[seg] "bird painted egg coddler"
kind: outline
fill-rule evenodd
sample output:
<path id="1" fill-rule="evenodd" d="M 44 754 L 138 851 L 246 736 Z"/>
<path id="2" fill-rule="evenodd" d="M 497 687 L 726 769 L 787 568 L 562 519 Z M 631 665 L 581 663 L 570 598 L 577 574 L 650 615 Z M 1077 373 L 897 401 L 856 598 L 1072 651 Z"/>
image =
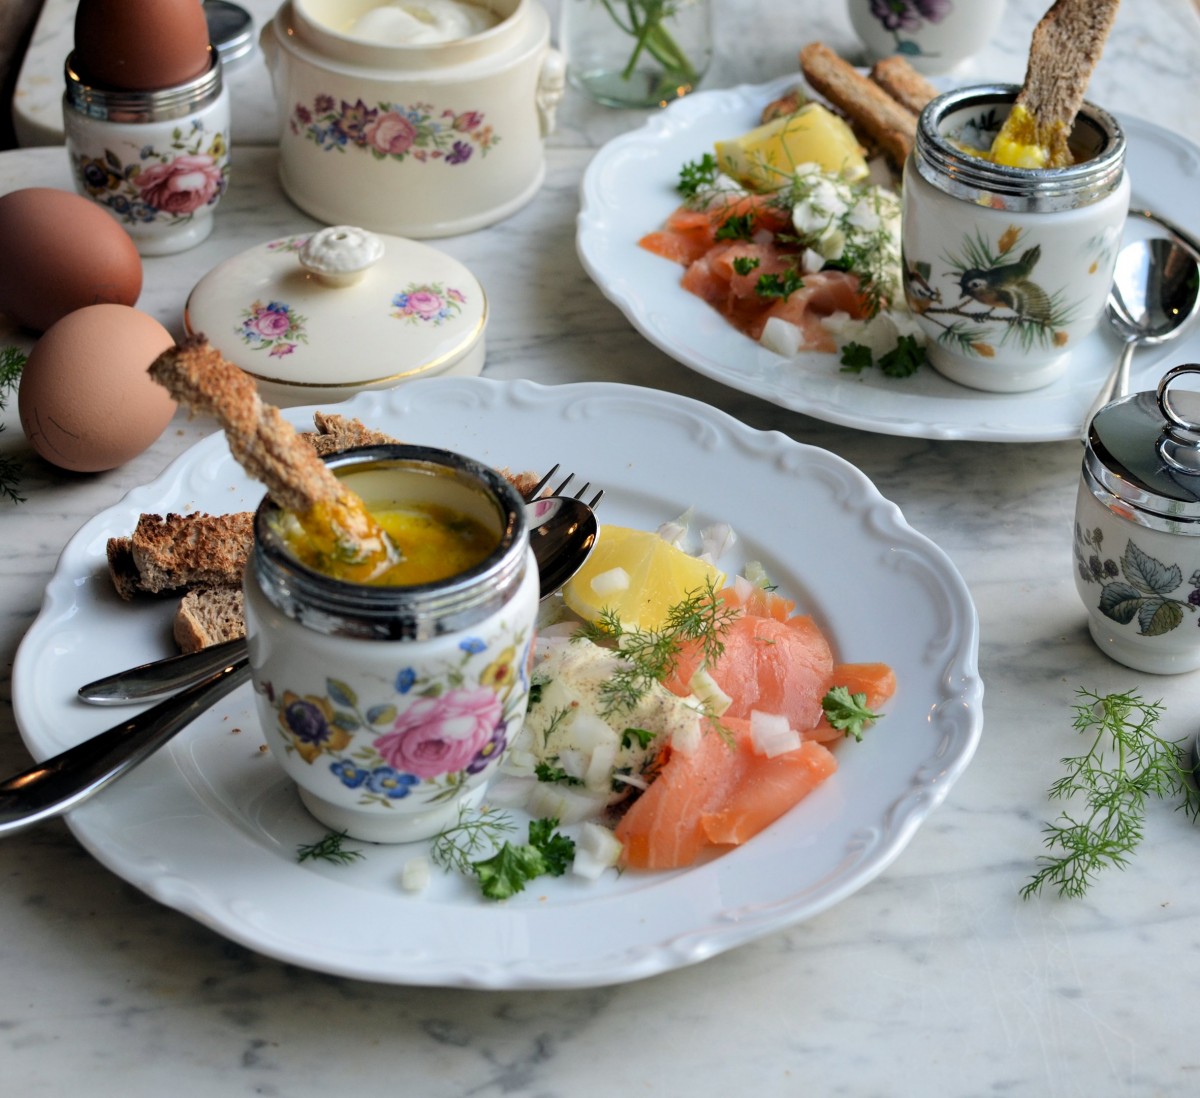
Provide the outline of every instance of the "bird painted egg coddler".
<path id="1" fill-rule="evenodd" d="M 1094 329 L 1104 310 L 1129 203 L 1130 187 L 1124 168 L 1125 138 L 1116 120 L 1087 102 L 1080 111 L 1070 141 L 1076 163 L 1057 169 L 1022 169 L 993 163 L 985 156 L 1019 89 L 1012 84 L 960 88 L 934 99 L 921 114 L 914 150 L 905 168 L 902 240 L 905 295 L 928 340 L 930 361 L 941 374 L 961 384 L 986 391 L 1019 392 L 1050 385 L 1068 370 L 1072 351 Z"/>

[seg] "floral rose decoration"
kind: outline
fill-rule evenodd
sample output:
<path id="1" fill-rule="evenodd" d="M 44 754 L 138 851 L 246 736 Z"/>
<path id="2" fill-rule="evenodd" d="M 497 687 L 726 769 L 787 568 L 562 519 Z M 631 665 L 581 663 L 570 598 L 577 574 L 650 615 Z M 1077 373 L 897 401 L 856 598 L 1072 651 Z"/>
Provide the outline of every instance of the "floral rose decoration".
<path id="1" fill-rule="evenodd" d="M 947 16 L 953 8 L 953 0 L 871 0 L 871 11 L 885 29 L 892 31 L 903 30 L 912 32 L 920 29 L 923 19 L 933 23 L 937 23 Z"/>
<path id="2" fill-rule="evenodd" d="M 380 115 L 367 125 L 364 131 L 364 136 L 368 145 L 382 154 L 391 155 L 403 154 L 411 148 L 417 137 L 417 129 L 408 118 L 396 112 L 389 112 Z"/>
<path id="3" fill-rule="evenodd" d="M 464 770 L 490 742 L 502 717 L 502 702 L 494 691 L 485 686 L 451 691 L 439 697 L 419 698 L 398 717 L 392 731 L 375 740 L 374 746 L 384 760 L 398 771 L 410 773 L 424 779 Z"/>
<path id="4" fill-rule="evenodd" d="M 192 212 L 218 199 L 222 186 L 221 171 L 211 156 L 199 154 L 180 156 L 170 161 L 146 168 L 135 179 L 142 200 L 154 209 L 178 215 Z"/>

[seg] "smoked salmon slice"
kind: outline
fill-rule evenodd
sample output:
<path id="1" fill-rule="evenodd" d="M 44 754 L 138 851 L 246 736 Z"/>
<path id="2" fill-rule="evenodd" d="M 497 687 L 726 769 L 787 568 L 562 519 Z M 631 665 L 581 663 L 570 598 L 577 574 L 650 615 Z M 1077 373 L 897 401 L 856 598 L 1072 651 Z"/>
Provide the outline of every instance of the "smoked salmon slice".
<path id="1" fill-rule="evenodd" d="M 651 869 L 679 868 L 692 864 L 707 847 L 741 844 L 778 819 L 836 770 L 836 759 L 822 744 L 804 743 L 799 749 L 771 758 L 755 754 L 748 721 L 733 719 L 725 722 L 735 738 L 733 746 L 710 730 L 693 754 L 672 753 L 656 779 L 626 813 L 614 831 L 624 847 L 624 860 L 629 867 Z"/>
<path id="2" fill-rule="evenodd" d="M 821 701 L 828 689 L 835 662 L 829 643 L 811 617 L 797 616 L 781 620 L 775 617 L 745 614 L 733 620 L 724 636 L 724 653 L 707 671 L 723 692 L 733 699 L 726 716 L 747 720 L 752 710 L 786 716 L 791 727 L 802 733 L 814 727 L 822 716 Z M 693 693 L 690 680 L 704 658 L 700 643 L 688 643 L 681 648 L 673 674 L 663 684 L 674 693 L 684 696 Z"/>

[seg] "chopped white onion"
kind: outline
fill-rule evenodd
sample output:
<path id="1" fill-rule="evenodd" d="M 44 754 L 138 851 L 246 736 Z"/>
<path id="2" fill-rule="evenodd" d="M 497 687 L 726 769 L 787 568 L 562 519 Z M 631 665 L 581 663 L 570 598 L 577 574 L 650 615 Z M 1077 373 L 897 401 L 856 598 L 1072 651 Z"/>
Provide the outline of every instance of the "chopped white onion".
<path id="1" fill-rule="evenodd" d="M 804 333 L 798 326 L 780 317 L 769 317 L 760 335 L 759 343 L 767 349 L 786 358 L 792 358 L 797 355 L 804 340 Z"/>
<path id="2" fill-rule="evenodd" d="M 706 554 L 717 560 L 735 545 L 738 539 L 731 525 L 723 522 L 717 522 L 701 530 L 701 544 Z"/>
<path id="3" fill-rule="evenodd" d="M 620 591 L 627 590 L 630 585 L 630 577 L 627 571 L 620 567 L 615 567 L 593 577 L 591 581 L 591 587 L 594 593 L 600 596 L 608 595 Z"/>
<path id="4" fill-rule="evenodd" d="M 401 874 L 400 883 L 403 890 L 412 893 L 418 893 L 423 891 L 428 887 L 431 876 L 429 859 L 421 855 L 410 859 L 404 864 Z"/>
<path id="5" fill-rule="evenodd" d="M 573 873 L 588 880 L 596 880 L 606 869 L 616 866 L 624 849 L 611 830 L 595 823 L 586 822 L 581 825 L 576 842 L 575 856 L 572 868 Z"/>
<path id="6" fill-rule="evenodd" d="M 735 596 L 739 602 L 744 604 L 754 592 L 755 586 L 751 581 L 744 576 L 738 575 L 734 580 L 733 586 Z"/>
<path id="7" fill-rule="evenodd" d="M 582 777 L 585 787 L 595 792 L 608 792 L 611 788 L 611 780 L 616 761 L 617 743 L 599 745 L 594 749 L 586 769 Z"/>
<path id="8" fill-rule="evenodd" d="M 539 782 L 529 799 L 527 808 L 531 815 L 540 818 L 557 818 L 561 826 L 568 826 L 594 817 L 606 806 L 607 796 L 589 793 L 582 789 L 551 783 Z"/>
<path id="9" fill-rule="evenodd" d="M 689 687 L 696 696 L 702 701 L 710 712 L 718 716 L 726 712 L 732 703 L 732 698 L 724 692 L 705 667 L 698 667 L 689 680 Z"/>
<path id="10" fill-rule="evenodd" d="M 799 748 L 802 742 L 800 733 L 791 728 L 786 717 L 778 714 L 769 714 L 751 709 L 750 718 L 750 728 L 752 744 L 756 753 L 771 758 Z"/>

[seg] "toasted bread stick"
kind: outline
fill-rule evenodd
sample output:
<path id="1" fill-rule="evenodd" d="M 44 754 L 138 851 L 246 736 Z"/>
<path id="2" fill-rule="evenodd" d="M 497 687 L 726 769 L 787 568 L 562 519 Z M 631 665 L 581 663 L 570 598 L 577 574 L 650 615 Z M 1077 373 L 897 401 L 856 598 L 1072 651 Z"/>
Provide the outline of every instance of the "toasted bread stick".
<path id="1" fill-rule="evenodd" d="M 254 379 L 222 357 L 200 334 L 161 354 L 150 366 L 151 377 L 168 391 L 176 401 L 192 410 L 213 415 L 224 429 L 233 456 L 251 477 L 263 483 L 278 506 L 298 513 L 310 511 L 318 502 L 336 500 L 346 489 L 276 407 L 261 402 Z"/>
<path id="2" fill-rule="evenodd" d="M 808 83 L 850 119 L 852 125 L 860 128 L 867 137 L 880 148 L 896 167 L 901 167 L 909 154 L 915 139 L 917 115 L 902 106 L 822 43 L 814 42 L 804 47 L 800 54 L 801 68 Z"/>
<path id="3" fill-rule="evenodd" d="M 939 94 L 937 89 L 910 65 L 902 55 L 893 55 L 876 62 L 870 71 L 869 78 L 902 106 L 918 116 L 926 104 Z"/>
<path id="4" fill-rule="evenodd" d="M 1057 0 L 1034 28 L 1024 82 L 1014 107 L 993 148 L 993 153 L 998 153 L 1004 140 L 1035 150 L 1042 149 L 1046 167 L 1060 167 L 1072 163 L 1068 140 L 1094 70 L 1116 17 L 1119 0 Z"/>
<path id="5" fill-rule="evenodd" d="M 381 575 L 401 559 L 398 550 L 359 497 L 340 481 L 276 408 L 260 400 L 253 378 L 228 361 L 199 334 L 160 355 L 149 367 L 150 376 L 165 388 L 179 404 L 213 415 L 223 427 L 233 457 L 251 477 L 263 483 L 272 499 L 300 522 L 317 558 L 338 561 L 337 578 L 366 583 Z"/>

